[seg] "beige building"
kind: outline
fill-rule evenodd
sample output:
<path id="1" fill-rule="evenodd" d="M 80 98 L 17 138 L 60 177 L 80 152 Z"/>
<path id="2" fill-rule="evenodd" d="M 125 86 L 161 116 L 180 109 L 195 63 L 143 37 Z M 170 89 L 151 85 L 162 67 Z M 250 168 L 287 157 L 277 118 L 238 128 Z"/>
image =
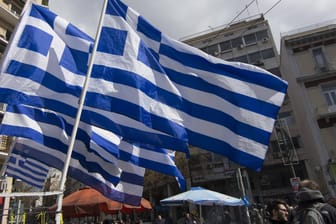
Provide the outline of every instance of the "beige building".
<path id="1" fill-rule="evenodd" d="M 263 170 L 259 173 L 246 169 L 242 169 L 245 190 L 251 202 L 262 203 L 266 201 L 270 198 L 280 197 L 290 200 L 294 200 L 290 179 L 297 176 L 302 177 L 307 177 L 307 174 L 298 160 L 297 151 L 301 151 L 302 146 L 301 139 L 295 119 L 293 115 L 291 103 L 288 97 L 287 97 L 278 117 L 277 127 L 272 136 L 270 147 L 265 160 Z M 206 33 L 197 34 L 184 40 L 185 43 L 198 48 L 214 56 L 231 61 L 237 61 L 256 65 L 265 69 L 281 77 L 280 68 L 280 58 L 268 23 L 261 14 L 235 23 L 227 26 L 214 29 Z M 224 157 L 201 150 L 197 153 L 192 154 L 190 161 L 190 167 L 193 186 L 197 185 L 208 186 L 210 189 L 237 196 L 241 196 L 242 191 L 238 191 L 237 171 L 238 165 L 229 161 Z"/>
<path id="2" fill-rule="evenodd" d="M 283 35 L 281 39 L 281 70 L 284 77 L 289 83 L 288 93 L 291 100 L 294 112 L 302 138 L 302 142 L 304 149 L 299 155 L 300 160 L 308 174 L 309 177 L 317 181 L 322 187 L 324 193 L 334 197 L 336 188 L 335 180 L 336 142 L 335 135 L 336 137 L 336 20 L 300 29 Z"/>
<path id="3" fill-rule="evenodd" d="M 2 57 L 11 35 L 15 27 L 19 20 L 19 16 L 25 3 L 25 1 L 19 0 L 0 0 L 0 58 Z M 9 144 L 8 137 L 6 136 L 0 136 L 0 164 L 1 166 L 4 162 L 7 156 L 8 148 Z M 0 104 L 0 117 L 2 120 L 3 114 L 3 105 Z"/>

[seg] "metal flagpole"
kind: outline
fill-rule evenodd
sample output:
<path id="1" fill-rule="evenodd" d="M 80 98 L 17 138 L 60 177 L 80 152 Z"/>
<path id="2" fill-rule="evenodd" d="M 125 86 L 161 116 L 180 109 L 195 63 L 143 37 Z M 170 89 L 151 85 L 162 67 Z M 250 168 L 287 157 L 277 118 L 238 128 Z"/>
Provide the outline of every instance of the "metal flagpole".
<path id="1" fill-rule="evenodd" d="M 61 192 L 57 197 L 57 206 L 55 218 L 56 224 L 61 224 L 63 194 L 64 194 L 66 178 L 69 166 L 74 145 L 78 128 L 83 107 L 85 98 L 92 69 L 94 60 L 96 54 L 96 50 L 98 45 L 99 40 L 104 19 L 104 17 L 108 1 L 109 0 L 104 0 L 104 1 L 97 30 L 92 54 L 90 59 L 86 77 L 81 95 L 77 112 L 76 118 L 71 137 L 70 142 L 68 148 L 67 155 L 62 174 L 59 186 L 59 191 Z"/>
<path id="2" fill-rule="evenodd" d="M 243 197 L 245 197 L 246 196 L 244 182 L 243 184 L 243 180 L 241 172 L 241 168 L 239 168 L 237 169 L 238 177 L 239 186 L 241 189 Z M 250 216 L 247 206 L 243 206 L 243 208 L 246 214 L 246 222 L 247 224 L 251 224 Z"/>

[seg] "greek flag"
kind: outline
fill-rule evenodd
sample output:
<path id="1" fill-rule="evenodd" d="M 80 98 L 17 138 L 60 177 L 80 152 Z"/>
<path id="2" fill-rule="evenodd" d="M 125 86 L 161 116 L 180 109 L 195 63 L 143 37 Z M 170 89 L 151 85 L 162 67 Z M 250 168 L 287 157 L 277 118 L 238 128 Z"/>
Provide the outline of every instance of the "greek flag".
<path id="1" fill-rule="evenodd" d="M 83 183 L 96 189 L 105 195 L 105 196 L 117 201 L 138 205 L 141 199 L 143 190 L 143 181 L 145 169 L 127 162 L 121 161 L 109 154 L 105 159 L 99 155 L 99 149 L 93 151 L 88 148 L 91 140 L 89 134 L 95 132 L 99 133 L 99 130 L 88 126 L 82 126 L 78 133 L 71 159 L 68 174 L 69 176 L 82 182 Z M 6 135 L 19 137 L 13 149 L 28 158 L 32 158 L 62 171 L 66 157 L 69 141 L 69 137 L 67 133 L 71 127 L 65 119 L 53 112 L 42 109 L 21 105 L 8 105 L 7 109 L 2 122 L 0 131 Z M 109 135 L 110 147 L 114 144 L 119 144 L 117 136 Z M 90 130 L 84 130 L 84 128 L 90 128 Z M 115 149 L 118 146 L 114 145 Z"/>
<path id="2" fill-rule="evenodd" d="M 5 56 L 0 68 L 0 101 L 9 104 L 24 104 L 48 109 L 65 114 L 71 117 L 76 117 L 78 102 L 84 83 L 88 66 L 88 60 L 93 47 L 93 40 L 74 26 L 42 6 L 32 5 L 30 10 L 23 16 L 12 40 L 6 51 Z M 100 109 L 100 107 L 85 106 L 82 115 L 82 121 L 113 132 L 135 142 L 142 142 L 166 148 L 177 148 L 183 151 L 188 151 L 184 133 L 173 133 L 174 136 L 155 130 L 148 125 L 146 114 L 138 113 L 138 117 L 128 117 L 120 113 Z M 93 80 L 88 91 L 96 91 L 100 93 L 102 89 Z M 115 105 L 120 110 L 128 109 L 119 105 Z M 85 101 L 90 101 L 90 95 L 98 95 L 92 92 Z M 175 128 L 169 128 L 174 132 Z M 138 110 L 133 107 L 133 111 Z"/>
<path id="3" fill-rule="evenodd" d="M 92 187 L 97 190 L 110 199 L 133 205 L 139 205 L 142 195 L 145 169 L 140 167 L 134 166 L 129 163 L 125 163 L 124 170 L 121 174 L 119 183 L 115 185 L 109 181 L 98 172 L 90 172 L 84 167 L 81 164 L 77 159 L 71 158 L 68 173 L 69 176 L 80 181 L 84 184 Z M 37 160 L 57 169 L 62 170 L 64 165 L 66 154 L 60 151 L 56 148 L 47 147 L 29 139 L 23 138 L 18 138 L 13 148 L 26 157 Z"/>
<path id="4" fill-rule="evenodd" d="M 284 99 L 287 88 L 287 83 L 276 76 L 258 67 L 242 63 L 228 62 L 208 55 L 201 51 L 174 40 L 165 35 L 148 22 L 136 12 L 118 0 L 109 0 L 107 8 L 92 75 L 90 90 L 87 98 L 86 105 L 117 113 L 136 119 L 139 113 L 148 118 L 142 122 L 158 131 L 177 137 L 185 135 L 189 144 L 213 152 L 224 155 L 236 163 L 260 171 L 266 153 L 276 117 Z"/>
<path id="5" fill-rule="evenodd" d="M 167 37 L 149 23 L 137 13 L 118 0 L 110 0 L 104 18 L 104 24 L 90 81 L 81 120 L 86 123 L 114 133 L 129 142 L 188 152 L 188 144 L 226 156 L 233 161 L 244 166 L 257 170 L 261 169 L 276 117 L 286 93 L 287 83 L 266 71 L 254 66 L 240 63 L 227 62 L 207 55 L 201 51 Z M 33 6 L 19 27 L 15 38 L 7 52 L 7 56 L 2 65 L 0 79 L 0 101 L 10 104 L 23 104 L 45 108 L 71 117 L 75 117 L 77 101 L 80 94 L 92 41 L 72 26 L 41 7 Z"/>
<path id="6" fill-rule="evenodd" d="M 20 104 L 35 106 L 35 108 L 27 107 L 8 107 L 8 111 L 13 118 L 8 114 L 8 126 L 4 122 L 1 130 L 8 135 L 30 138 L 41 144 L 46 144 L 47 135 L 50 148 L 57 141 L 57 146 L 65 152 L 68 139 L 72 130 L 72 126 L 76 112 L 76 106 L 84 81 L 84 76 L 87 69 L 87 63 L 92 46 L 93 40 L 70 24 L 43 7 L 32 5 L 31 10 L 23 17 L 9 48 L 9 53 L 5 59 L 1 68 L 2 73 L 0 79 L 6 82 L 1 85 L 0 98 L 5 102 L 11 105 Z M 120 160 L 129 161 L 139 166 L 174 176 L 178 179 L 181 188 L 185 190 L 185 180 L 177 168 L 171 156 L 166 153 L 165 149 L 143 145 L 141 151 L 139 146 L 133 146 L 129 143 L 122 144 L 126 151 L 119 152 L 118 145 L 120 141 L 111 131 L 122 134 L 130 139 L 142 140 L 147 138 L 155 141 L 165 140 L 165 146 L 174 145 L 174 138 L 151 129 L 141 123 L 123 116 L 113 114 L 94 108 L 84 108 L 81 125 L 77 138 L 81 139 L 80 152 L 75 151 L 75 155 L 83 165 L 91 171 L 100 172 L 113 183 L 118 183 L 118 177 L 109 176 L 106 170 L 98 165 L 108 159 L 110 154 L 117 157 L 121 154 Z M 94 150 L 96 165 L 89 168 L 84 149 L 89 149 Z M 29 125 L 24 127 L 19 125 L 20 118 L 15 118 L 15 113 L 21 113 L 25 115 L 25 119 L 30 118 Z M 37 107 L 50 109 L 39 111 Z M 156 132 L 160 137 L 154 138 Z M 111 142 L 112 138 L 119 142 Z M 41 125 L 48 128 L 41 129 Z M 116 170 L 110 167 L 109 171 Z M 23 85 L 17 85 L 18 81 Z M 47 113 L 53 111 L 58 113 Z M 33 126 L 30 122 L 35 122 Z"/>
<path id="7" fill-rule="evenodd" d="M 182 190 L 186 188 L 185 181 L 182 175 L 175 164 L 174 159 L 169 150 L 162 149 L 142 144 L 134 144 L 124 141 L 120 141 L 119 137 L 108 131 L 81 122 L 79 128 L 72 157 L 77 159 L 88 171 L 101 173 L 106 179 L 115 184 L 119 182 L 118 175 L 120 167 L 124 171 L 123 163 L 129 162 L 135 165 L 176 177 Z M 56 148 L 66 154 L 71 132 L 72 131 L 74 119 L 64 115 L 60 116 L 53 112 L 22 105 L 8 105 L 6 112 L 1 125 L 0 132 L 5 135 L 28 138 L 46 146 Z"/>
<path id="8" fill-rule="evenodd" d="M 49 166 L 46 165 L 34 159 L 21 155 L 19 151 L 13 149 L 10 154 L 6 164 L 6 168 L 5 173 L 6 175 L 14 178 L 19 179 L 28 184 L 32 186 L 43 190 L 45 182 L 49 171 Z"/>

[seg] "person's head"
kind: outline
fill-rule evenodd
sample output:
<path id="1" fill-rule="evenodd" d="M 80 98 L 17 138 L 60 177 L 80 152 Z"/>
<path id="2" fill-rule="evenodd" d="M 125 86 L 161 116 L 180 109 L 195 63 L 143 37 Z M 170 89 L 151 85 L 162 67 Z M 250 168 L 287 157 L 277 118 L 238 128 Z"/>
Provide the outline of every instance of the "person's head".
<path id="1" fill-rule="evenodd" d="M 303 180 L 302 180 L 299 185 L 300 190 L 302 188 L 307 188 L 311 190 L 320 190 L 319 186 L 315 181 L 307 179 Z"/>
<path id="2" fill-rule="evenodd" d="M 288 221 L 289 213 L 288 206 L 286 202 L 280 199 L 275 199 L 270 202 L 267 207 L 267 211 L 269 212 L 270 218 L 271 220 L 282 221 Z"/>
<path id="3" fill-rule="evenodd" d="M 319 186 L 316 182 L 311 180 L 305 179 L 306 180 L 302 180 L 299 185 L 299 190 L 296 194 L 295 198 L 298 204 L 298 205 L 305 206 L 305 205 L 317 202 L 324 202 L 324 197 L 320 190 L 319 191 Z"/>

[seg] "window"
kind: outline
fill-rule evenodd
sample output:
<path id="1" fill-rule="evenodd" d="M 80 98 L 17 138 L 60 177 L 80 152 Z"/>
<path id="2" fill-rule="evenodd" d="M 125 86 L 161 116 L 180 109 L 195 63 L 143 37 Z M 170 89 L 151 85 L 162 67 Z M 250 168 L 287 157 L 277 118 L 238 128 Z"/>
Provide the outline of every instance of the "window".
<path id="1" fill-rule="evenodd" d="M 256 37 L 257 41 L 261 41 L 269 38 L 269 36 L 267 30 L 264 30 L 256 32 Z"/>
<path id="2" fill-rule="evenodd" d="M 284 123 L 288 126 L 293 126 L 296 122 L 294 115 L 293 117 L 293 112 L 291 111 L 288 111 L 284 112 L 279 112 L 278 117 L 278 119 L 282 122 L 286 122 Z"/>
<path id="3" fill-rule="evenodd" d="M 231 42 L 233 48 L 236 48 L 241 46 L 242 44 L 243 46 L 243 42 L 241 37 L 237 37 L 239 38 L 232 39 Z"/>
<path id="4" fill-rule="evenodd" d="M 206 52 L 209 54 L 214 55 L 216 55 L 214 54 L 219 52 L 218 47 L 218 45 L 216 44 L 214 45 L 209 46 L 206 48 Z"/>
<path id="5" fill-rule="evenodd" d="M 327 104 L 329 107 L 334 106 L 336 106 L 336 86 L 325 86 L 323 87 L 322 88 L 323 94 L 326 100 Z"/>
<path id="6" fill-rule="evenodd" d="M 230 41 L 226 41 L 221 43 L 220 44 L 220 50 L 222 51 L 231 50 L 232 49 L 231 44 L 231 42 Z"/>
<path id="7" fill-rule="evenodd" d="M 255 33 L 250 34 L 246 35 L 243 37 L 246 45 L 248 45 L 256 43 L 257 40 L 256 39 Z"/>
<path id="8" fill-rule="evenodd" d="M 312 49 L 312 53 L 316 64 L 316 68 L 322 70 L 323 70 L 327 68 L 327 62 L 323 51 L 322 48 L 314 48 L 316 49 Z"/>
<path id="9" fill-rule="evenodd" d="M 249 63 L 255 63 L 261 60 L 261 56 L 260 52 L 256 52 L 248 54 Z"/>
<path id="10" fill-rule="evenodd" d="M 234 58 L 234 62 L 235 61 L 241 62 L 248 63 L 248 59 L 246 55 L 242 55 L 242 56 Z"/>
<path id="11" fill-rule="evenodd" d="M 263 59 L 266 59 L 275 57 L 275 56 L 274 52 L 272 48 L 270 48 L 268 49 L 262 50 L 261 53 Z"/>

